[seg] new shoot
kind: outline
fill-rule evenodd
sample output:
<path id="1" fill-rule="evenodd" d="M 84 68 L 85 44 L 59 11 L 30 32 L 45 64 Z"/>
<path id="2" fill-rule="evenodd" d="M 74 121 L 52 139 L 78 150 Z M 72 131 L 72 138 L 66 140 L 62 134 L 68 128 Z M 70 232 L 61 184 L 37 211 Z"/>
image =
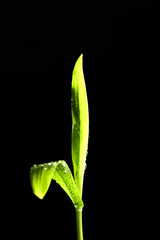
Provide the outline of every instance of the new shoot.
<path id="1" fill-rule="evenodd" d="M 72 75 L 71 100 L 72 126 L 72 134 L 71 147 L 73 167 L 73 176 L 67 164 L 64 160 L 55 161 L 47 163 L 32 166 L 30 172 L 30 179 L 31 185 L 33 192 L 38 198 L 43 199 L 47 192 L 50 186 L 51 180 L 55 180 L 62 188 L 67 194 L 73 203 L 76 210 L 77 232 L 77 236 L 78 240 L 83 240 L 82 215 L 83 206 L 84 206 L 82 199 L 83 186 L 84 174 L 86 163 L 86 159 L 88 144 L 89 124 L 88 101 L 83 71 L 82 62 L 83 55 L 82 53 L 75 64 Z"/>

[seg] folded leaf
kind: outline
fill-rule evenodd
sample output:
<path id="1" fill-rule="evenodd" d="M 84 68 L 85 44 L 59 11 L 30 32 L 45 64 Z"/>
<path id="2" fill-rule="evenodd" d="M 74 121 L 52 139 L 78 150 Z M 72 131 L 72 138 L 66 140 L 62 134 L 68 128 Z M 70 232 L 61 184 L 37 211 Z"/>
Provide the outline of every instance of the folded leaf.
<path id="1" fill-rule="evenodd" d="M 30 179 L 33 192 L 38 198 L 43 199 L 49 188 L 52 179 L 56 181 L 68 195 L 72 201 L 75 207 L 81 207 L 84 205 L 80 196 L 74 180 L 70 170 L 66 162 L 62 160 L 59 160 L 61 161 L 47 163 L 36 165 L 33 166 L 30 171 Z"/>
<path id="2" fill-rule="evenodd" d="M 89 122 L 88 103 L 86 89 L 82 65 L 82 56 L 81 54 L 77 61 L 74 68 L 72 78 L 72 90 L 71 92 L 72 96 L 71 100 L 72 118 L 73 123 L 72 128 L 72 157 L 74 172 L 74 176 L 76 184 L 81 194 L 82 194 L 82 190 L 84 173 L 86 163 L 86 159 L 88 144 L 89 126 Z"/>

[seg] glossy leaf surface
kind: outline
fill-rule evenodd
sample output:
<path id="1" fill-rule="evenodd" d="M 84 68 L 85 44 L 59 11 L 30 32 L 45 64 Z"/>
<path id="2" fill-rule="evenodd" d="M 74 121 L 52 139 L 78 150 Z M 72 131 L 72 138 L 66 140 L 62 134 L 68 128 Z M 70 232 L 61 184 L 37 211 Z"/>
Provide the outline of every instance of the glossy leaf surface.
<path id="1" fill-rule="evenodd" d="M 83 55 L 80 55 L 75 65 L 72 76 L 72 87 L 71 91 L 72 97 L 71 101 L 72 119 L 73 123 L 72 128 L 72 157 L 74 172 L 74 176 L 76 184 L 81 194 L 82 194 L 82 190 L 84 173 L 86 163 L 86 158 L 88 145 L 89 127 L 89 122 L 88 103 L 86 89 L 83 71 L 82 63 L 82 59 Z"/>
<path id="2" fill-rule="evenodd" d="M 47 163 L 36 165 L 33 166 L 30 171 L 30 178 L 32 189 L 34 193 L 38 198 L 43 199 L 49 188 L 52 179 L 56 181 L 62 188 L 65 191 L 72 201 L 75 207 L 83 207 L 83 203 L 77 188 L 71 172 L 66 162 L 62 160 L 59 160 L 61 161 Z"/>

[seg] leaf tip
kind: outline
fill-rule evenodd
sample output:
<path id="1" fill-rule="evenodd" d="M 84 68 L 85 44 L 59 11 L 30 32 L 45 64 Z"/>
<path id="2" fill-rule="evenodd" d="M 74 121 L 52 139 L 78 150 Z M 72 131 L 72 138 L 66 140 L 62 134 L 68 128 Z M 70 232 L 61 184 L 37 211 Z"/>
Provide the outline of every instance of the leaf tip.
<path id="1" fill-rule="evenodd" d="M 33 192 L 38 199 L 43 200 L 44 199 L 44 195 L 36 194 L 38 193 Z"/>
<path id="2" fill-rule="evenodd" d="M 82 52 L 79 58 L 79 59 L 81 63 L 82 66 L 83 60 L 83 55 Z"/>
<path id="3" fill-rule="evenodd" d="M 81 54 L 78 58 L 75 65 L 78 64 L 76 65 L 82 66 L 83 60 L 83 54 L 81 52 Z"/>

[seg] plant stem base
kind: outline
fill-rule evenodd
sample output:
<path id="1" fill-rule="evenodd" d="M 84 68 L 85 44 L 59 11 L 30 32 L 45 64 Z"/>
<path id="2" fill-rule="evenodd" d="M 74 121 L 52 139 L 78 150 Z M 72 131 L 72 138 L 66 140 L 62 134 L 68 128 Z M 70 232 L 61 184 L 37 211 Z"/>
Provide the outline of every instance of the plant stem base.
<path id="1" fill-rule="evenodd" d="M 83 240 L 83 233 L 82 218 L 82 214 L 83 208 L 82 207 L 80 208 L 76 208 L 76 216 L 77 230 L 77 239 L 79 240 Z"/>

